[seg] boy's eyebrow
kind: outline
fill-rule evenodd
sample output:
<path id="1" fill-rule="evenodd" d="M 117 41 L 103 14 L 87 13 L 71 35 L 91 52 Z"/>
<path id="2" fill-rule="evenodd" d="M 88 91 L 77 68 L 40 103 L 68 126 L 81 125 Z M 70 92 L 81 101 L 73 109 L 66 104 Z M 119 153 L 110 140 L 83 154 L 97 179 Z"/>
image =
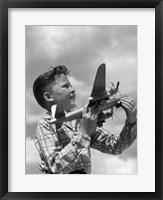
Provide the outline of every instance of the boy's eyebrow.
<path id="1" fill-rule="evenodd" d="M 67 80 L 65 83 L 64 81 L 61 85 L 63 86 L 70 85 L 70 84 Z"/>
<path id="2" fill-rule="evenodd" d="M 70 83 L 66 82 L 68 83 L 63 83 L 62 86 L 68 85 Z"/>

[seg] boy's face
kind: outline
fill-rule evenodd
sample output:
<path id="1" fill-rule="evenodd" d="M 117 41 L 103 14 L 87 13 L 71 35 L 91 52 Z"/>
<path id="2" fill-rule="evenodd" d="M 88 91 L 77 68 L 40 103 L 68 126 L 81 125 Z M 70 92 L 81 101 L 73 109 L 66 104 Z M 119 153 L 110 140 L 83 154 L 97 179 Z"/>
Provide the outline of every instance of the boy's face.
<path id="1" fill-rule="evenodd" d="M 68 111 L 76 106 L 75 101 L 75 91 L 72 87 L 70 82 L 67 76 L 61 74 L 61 76 L 57 77 L 56 78 L 56 79 L 52 84 L 50 88 L 49 92 L 51 96 L 51 102 L 54 104 L 60 103 L 62 104 L 65 111 Z"/>

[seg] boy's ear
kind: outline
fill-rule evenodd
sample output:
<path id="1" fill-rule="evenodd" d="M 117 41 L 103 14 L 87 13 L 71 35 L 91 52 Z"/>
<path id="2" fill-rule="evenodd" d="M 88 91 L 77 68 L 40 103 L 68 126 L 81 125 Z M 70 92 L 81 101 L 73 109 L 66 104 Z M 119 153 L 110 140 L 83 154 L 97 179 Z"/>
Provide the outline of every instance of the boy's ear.
<path id="1" fill-rule="evenodd" d="M 48 92 L 45 92 L 44 95 L 45 100 L 48 101 L 54 101 L 54 99 L 52 95 Z"/>

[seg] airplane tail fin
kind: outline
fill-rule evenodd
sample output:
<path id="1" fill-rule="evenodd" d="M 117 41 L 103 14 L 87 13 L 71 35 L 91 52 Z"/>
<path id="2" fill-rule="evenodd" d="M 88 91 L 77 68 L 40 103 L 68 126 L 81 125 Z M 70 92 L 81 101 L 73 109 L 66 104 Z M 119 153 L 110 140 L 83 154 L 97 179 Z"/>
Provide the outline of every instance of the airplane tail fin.
<path id="1" fill-rule="evenodd" d="M 96 99 L 97 97 L 106 95 L 105 83 L 105 79 L 106 67 L 104 63 L 100 65 L 97 71 L 93 87 L 92 91 L 91 96 L 92 97 Z"/>

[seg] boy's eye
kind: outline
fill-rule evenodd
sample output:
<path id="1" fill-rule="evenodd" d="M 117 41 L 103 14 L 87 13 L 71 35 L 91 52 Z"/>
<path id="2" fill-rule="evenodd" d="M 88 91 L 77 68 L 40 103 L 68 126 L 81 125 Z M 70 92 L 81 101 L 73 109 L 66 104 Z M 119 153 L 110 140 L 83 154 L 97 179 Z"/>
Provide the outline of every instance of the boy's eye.
<path id="1" fill-rule="evenodd" d="M 67 84 L 66 84 L 61 87 L 67 88 L 70 86 Z"/>

